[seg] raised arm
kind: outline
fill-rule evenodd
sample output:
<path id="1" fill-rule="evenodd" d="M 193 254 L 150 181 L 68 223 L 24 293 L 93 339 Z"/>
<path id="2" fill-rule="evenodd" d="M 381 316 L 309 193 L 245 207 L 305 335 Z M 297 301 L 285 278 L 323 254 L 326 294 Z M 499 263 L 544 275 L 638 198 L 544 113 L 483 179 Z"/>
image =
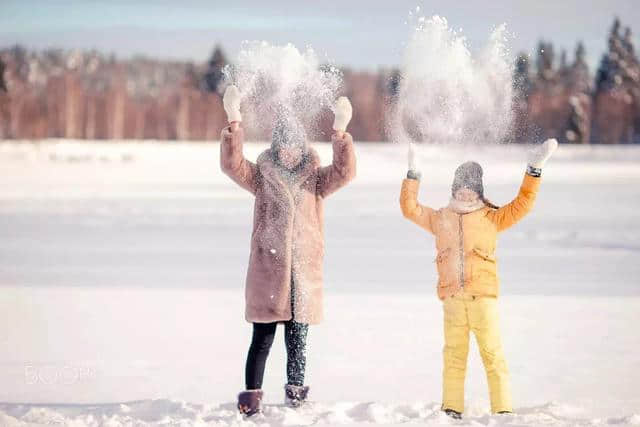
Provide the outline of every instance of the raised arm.
<path id="1" fill-rule="evenodd" d="M 340 188 L 344 186 L 354 178 L 356 174 L 356 160 L 352 137 L 349 133 L 343 132 L 341 136 L 335 133 L 332 137 L 333 151 L 333 160 L 331 165 L 324 167 L 319 170 L 319 177 L 317 187 L 318 193 L 324 198 L 336 191 Z"/>
<path id="2" fill-rule="evenodd" d="M 407 178 L 403 180 L 400 196 L 400 205 L 403 216 L 430 232 L 433 233 L 433 223 L 432 219 L 436 211 L 429 207 L 419 204 L 417 200 L 419 189 L 421 175 L 417 170 L 415 165 L 414 156 L 413 145 L 410 143 L 408 156 L 409 164 L 409 170 L 407 174 Z"/>
<path id="3" fill-rule="evenodd" d="M 222 134 L 220 148 L 220 162 L 222 171 L 243 188 L 255 195 L 257 187 L 257 166 L 245 158 L 243 154 L 243 144 L 244 138 L 243 129 L 239 127 L 233 131 L 230 126 L 223 129 Z"/>
<path id="4" fill-rule="evenodd" d="M 222 130 L 220 149 L 220 162 L 222 171 L 242 187 L 254 194 L 256 193 L 257 185 L 257 166 L 253 163 L 245 159 L 243 152 L 244 135 L 243 130 L 240 126 L 242 119 L 240 108 L 241 95 L 237 87 L 233 85 L 229 85 L 225 91 L 223 99 L 223 105 L 230 125 Z"/>
<path id="5" fill-rule="evenodd" d="M 542 168 L 546 162 L 557 148 L 557 142 L 554 138 L 546 141 L 534 152 L 530 161 L 518 194 L 515 199 L 506 205 L 494 211 L 490 211 L 487 216 L 491 221 L 495 223 L 499 231 L 505 230 L 519 221 L 531 211 L 534 205 L 541 181 Z"/>
<path id="6" fill-rule="evenodd" d="M 509 203 L 496 210 L 488 212 L 487 217 L 497 226 L 498 231 L 502 231 L 512 226 L 526 216 L 533 208 L 541 180 L 540 176 L 533 176 L 527 171 L 522 182 L 518 195 Z"/>
<path id="7" fill-rule="evenodd" d="M 331 165 L 324 167 L 319 170 L 319 177 L 317 185 L 318 194 L 322 197 L 326 197 L 340 188 L 344 186 L 354 178 L 356 173 L 356 162 L 352 136 L 345 131 L 352 116 L 352 107 L 347 97 L 340 97 L 336 102 L 334 109 L 334 121 L 333 128 L 335 132 L 332 137 L 333 149 L 333 161 Z"/>

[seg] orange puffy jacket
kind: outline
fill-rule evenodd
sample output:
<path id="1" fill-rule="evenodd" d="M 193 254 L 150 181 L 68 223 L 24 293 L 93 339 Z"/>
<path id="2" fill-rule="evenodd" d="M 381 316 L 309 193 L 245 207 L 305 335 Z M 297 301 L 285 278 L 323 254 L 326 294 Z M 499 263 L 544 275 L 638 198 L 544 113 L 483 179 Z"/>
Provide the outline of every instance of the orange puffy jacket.
<path id="1" fill-rule="evenodd" d="M 496 209 L 487 206 L 471 213 L 460 214 L 447 207 L 437 210 L 418 204 L 417 199 L 420 181 L 412 179 L 404 179 L 402 186 L 400 204 L 404 216 L 435 235 L 437 252 L 436 262 L 439 276 L 438 287 L 438 295 L 440 300 L 464 290 L 468 294 L 478 296 L 498 296 L 499 290 L 495 252 L 498 233 L 513 225 L 525 216 L 533 207 L 541 179 L 525 174 L 519 193 L 515 199 L 503 207 Z"/>

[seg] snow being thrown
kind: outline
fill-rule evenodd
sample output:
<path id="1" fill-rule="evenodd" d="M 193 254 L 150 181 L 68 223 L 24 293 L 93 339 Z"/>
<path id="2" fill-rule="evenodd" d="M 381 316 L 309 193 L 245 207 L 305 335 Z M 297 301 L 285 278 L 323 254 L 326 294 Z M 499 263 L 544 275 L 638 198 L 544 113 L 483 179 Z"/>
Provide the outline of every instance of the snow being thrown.
<path id="1" fill-rule="evenodd" d="M 580 418 L 569 405 L 536 402 L 531 398 L 567 370 L 557 342 L 570 342 L 564 334 L 551 335 L 553 344 L 535 337 L 536 330 L 552 331 L 566 316 L 564 301 L 550 303 L 543 298 L 508 301 L 511 332 L 504 334 L 518 349 L 513 377 L 524 377 L 527 368 L 536 371 L 536 382 L 512 401 L 508 372 L 498 326 L 498 281 L 496 235 L 532 213 L 544 166 L 557 149 L 557 142 L 550 138 L 517 167 L 523 183 L 515 200 L 500 207 L 484 198 L 483 170 L 477 162 L 460 165 L 451 184 L 445 181 L 442 167 L 420 167 L 411 148 L 406 169 L 381 147 L 368 147 L 359 160 L 377 152 L 367 171 L 377 179 L 337 197 L 341 215 L 331 213 L 329 232 L 341 231 L 340 245 L 358 240 L 358 253 L 366 253 L 368 266 L 374 259 L 360 236 L 373 236 L 377 243 L 397 247 L 375 260 L 386 269 L 413 271 L 411 280 L 420 281 L 420 297 L 400 295 L 397 288 L 384 295 L 372 295 L 370 285 L 377 280 L 389 288 L 402 280 L 396 270 L 382 279 L 360 267 L 357 278 L 366 284 L 349 296 L 323 296 L 324 200 L 353 181 L 356 173 L 356 149 L 347 128 L 352 115 L 351 103 L 341 95 L 343 77 L 334 66 L 324 65 L 312 48 L 301 51 L 291 44 L 276 46 L 266 42 L 245 42 L 234 65 L 225 69 L 228 86 L 223 101 L 229 125 L 223 129 L 219 148 L 221 169 L 240 189 L 227 180 L 215 184 L 224 189 L 213 221 L 223 264 L 221 276 L 233 283 L 225 296 L 218 288 L 189 299 L 183 289 L 152 301 L 164 323 L 122 326 L 121 330 L 139 330 L 143 340 L 154 326 L 160 335 L 185 338 L 171 343 L 172 383 L 185 380 L 180 368 L 181 343 L 206 342 L 210 350 L 197 353 L 204 359 L 215 353 L 216 360 L 202 363 L 207 375 L 187 374 L 228 398 L 245 384 L 236 401 L 212 405 L 165 399 L 149 399 L 111 404 L 44 405 L 0 403 L 0 424 L 11 426 L 50 424 L 101 425 L 316 425 L 361 424 L 559 425 L 640 424 L 638 414 L 605 418 Z M 494 29 L 485 48 L 472 55 L 462 34 L 451 29 L 445 18 L 418 18 L 407 47 L 395 112 L 387 124 L 395 142 L 437 143 L 452 146 L 494 144 L 508 140 L 512 117 L 512 84 L 505 25 Z M 490 391 L 488 405 L 465 404 L 465 380 L 470 331 L 476 336 Z M 285 324 L 285 352 L 281 369 L 276 394 L 273 375 L 268 374 L 262 391 L 266 362 L 279 324 Z M 308 326 L 322 322 L 325 302 L 333 311 L 324 331 L 311 329 L 321 337 L 309 358 L 320 397 L 315 401 L 306 382 Z M 330 161 L 323 164 L 309 138 L 318 132 L 321 117 L 332 111 L 334 120 Z M 450 204 L 437 210 L 417 202 L 423 170 L 431 184 L 442 184 Z M 42 316 L 66 331 L 75 331 L 85 313 L 58 316 L 55 307 L 42 303 Z M 431 264 L 415 229 L 402 228 L 400 213 L 435 236 L 436 261 Z M 94 317 L 110 324 L 104 330 L 115 330 L 111 322 L 129 323 L 107 310 L 122 310 L 121 302 L 107 293 L 104 304 L 89 304 L 108 314 Z M 244 155 L 244 130 L 272 138 L 256 158 Z M 559 375 L 543 375 L 522 360 L 532 360 L 536 350 L 559 365 Z M 439 396 L 439 381 L 426 373 L 441 370 L 440 344 L 442 311 L 444 315 L 444 393 Z M 536 233 L 528 230 L 515 237 L 519 245 L 505 245 L 512 253 L 533 245 Z M 249 254 L 244 294 L 236 273 L 247 261 L 231 262 L 231 255 L 243 251 Z M 397 183 L 379 171 L 382 163 L 405 177 L 397 207 Z M 618 313 L 617 309 L 599 301 L 587 306 L 585 312 Z M 129 303 L 136 314 L 148 309 L 148 293 Z M 361 400 L 334 399 L 338 388 L 346 388 Z M 342 285 L 344 267 L 332 257 L 330 265 Z M 437 286 L 422 286 L 424 272 L 438 276 Z M 541 301 L 557 315 L 539 320 Z M 247 227 L 231 226 L 231 217 L 244 225 L 254 223 L 247 249 Z M 356 197 L 372 200 L 369 207 L 354 209 Z M 107 340 L 92 333 L 85 338 L 99 347 Z M 247 354 L 238 352 L 250 332 L 252 340 Z M 606 325 L 591 329 L 594 336 L 606 336 Z M 627 324 L 633 307 L 628 306 L 619 322 Z M 75 295 L 98 300 L 105 297 L 71 291 Z M 242 323 L 241 294 L 244 298 L 244 314 L 251 327 Z M 352 262 L 357 256 L 348 251 L 341 261 Z M 170 310 L 186 314 L 168 320 Z M 254 197 L 252 217 L 248 205 L 249 194 Z M 528 258 L 521 269 L 525 274 L 532 264 Z M 628 353 L 627 342 L 613 347 Z M 473 397 L 487 395 L 473 387 Z M 164 340 L 156 353 L 167 352 Z M 6 317 L 20 318 L 13 309 Z M 366 390 L 372 380 L 379 386 Z M 51 301 L 45 291 L 41 301 Z M 121 346 L 112 351 L 119 358 Z M 324 360 L 338 361 L 325 367 Z M 147 393 L 148 383 L 139 387 Z M 401 403 L 392 400 L 402 394 Z"/>

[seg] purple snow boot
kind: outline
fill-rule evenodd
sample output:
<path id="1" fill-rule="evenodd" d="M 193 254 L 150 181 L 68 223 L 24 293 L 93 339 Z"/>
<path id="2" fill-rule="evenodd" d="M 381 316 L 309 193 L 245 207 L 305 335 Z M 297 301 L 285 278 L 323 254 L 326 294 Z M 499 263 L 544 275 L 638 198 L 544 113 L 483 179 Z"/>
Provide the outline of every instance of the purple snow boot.
<path id="1" fill-rule="evenodd" d="M 238 410 L 243 414 L 247 416 L 251 416 L 261 412 L 261 403 L 263 396 L 263 391 L 258 389 L 259 390 L 249 390 L 239 393 L 238 398 Z"/>
<path id="2" fill-rule="evenodd" d="M 309 390 L 309 386 L 299 386 L 287 384 L 285 387 L 285 404 L 290 407 L 297 408 L 301 406 L 306 401 L 308 394 Z"/>

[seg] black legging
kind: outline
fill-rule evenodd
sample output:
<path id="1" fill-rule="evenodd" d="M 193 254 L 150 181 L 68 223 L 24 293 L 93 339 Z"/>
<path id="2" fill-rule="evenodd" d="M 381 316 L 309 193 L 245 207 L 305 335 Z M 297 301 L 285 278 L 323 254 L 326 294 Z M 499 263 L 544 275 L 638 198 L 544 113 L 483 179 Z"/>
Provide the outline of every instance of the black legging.
<path id="1" fill-rule="evenodd" d="M 245 372 L 246 376 L 246 390 L 261 389 L 262 387 L 265 365 L 271 346 L 273 342 L 278 322 L 272 323 L 253 323 L 253 335 L 247 359 Z M 291 385 L 302 386 L 304 381 L 306 362 L 306 343 L 308 328 L 308 324 L 300 323 L 290 320 L 284 323 L 285 327 L 285 341 L 287 353 L 287 383 Z"/>

